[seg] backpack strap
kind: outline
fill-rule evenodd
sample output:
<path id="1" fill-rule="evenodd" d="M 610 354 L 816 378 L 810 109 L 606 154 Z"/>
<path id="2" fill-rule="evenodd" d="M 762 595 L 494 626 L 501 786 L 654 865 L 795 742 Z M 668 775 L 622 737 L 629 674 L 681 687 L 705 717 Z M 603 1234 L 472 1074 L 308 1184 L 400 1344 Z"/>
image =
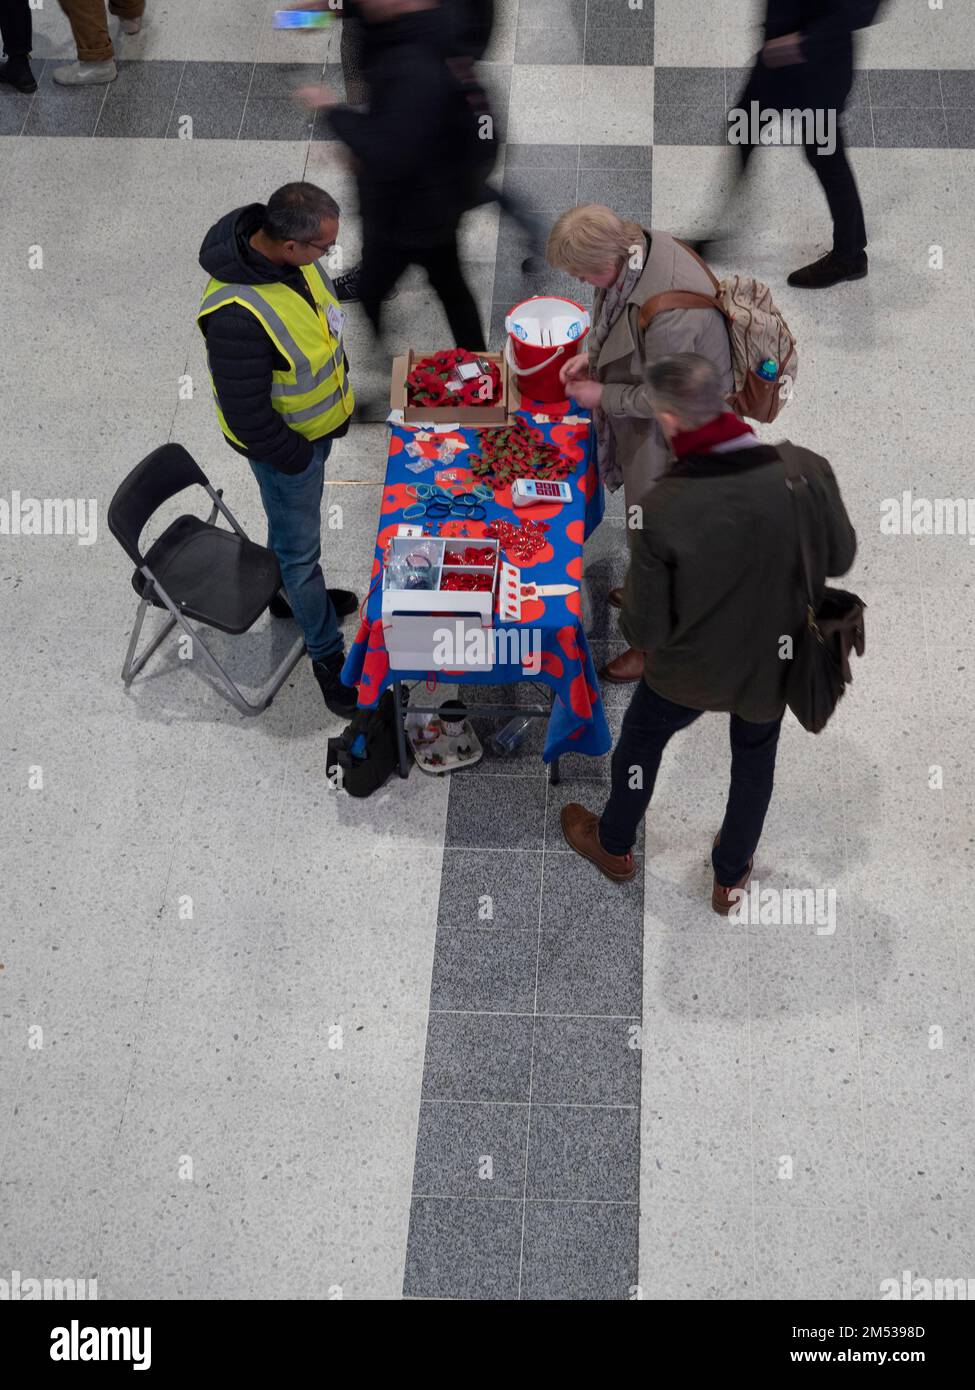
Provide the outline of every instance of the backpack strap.
<path id="1" fill-rule="evenodd" d="M 706 309 L 717 310 L 725 319 L 730 317 L 718 298 L 694 291 L 672 290 L 652 296 L 641 306 L 639 314 L 639 323 L 641 330 L 645 330 L 651 321 L 657 314 L 677 309 Z"/>
<path id="2" fill-rule="evenodd" d="M 799 463 L 796 450 L 790 441 L 783 441 L 775 446 L 785 466 L 786 478 L 786 485 L 793 497 L 801 575 L 808 609 L 813 613 L 815 606 L 815 593 L 813 585 L 812 562 L 806 527 L 803 520 L 803 512 L 804 508 L 799 496 L 800 486 L 804 494 L 808 495 L 808 482 Z"/>

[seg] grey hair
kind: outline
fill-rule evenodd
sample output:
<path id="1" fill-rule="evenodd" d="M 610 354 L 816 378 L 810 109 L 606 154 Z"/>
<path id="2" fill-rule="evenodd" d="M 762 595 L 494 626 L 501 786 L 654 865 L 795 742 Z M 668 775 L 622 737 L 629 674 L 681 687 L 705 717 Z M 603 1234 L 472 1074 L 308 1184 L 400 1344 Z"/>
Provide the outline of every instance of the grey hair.
<path id="1" fill-rule="evenodd" d="M 271 195 L 263 215 L 262 230 L 272 240 L 282 242 L 292 240 L 303 242 L 317 238 L 322 221 L 329 218 L 338 219 L 340 211 L 336 199 L 318 186 L 307 182 L 293 182 L 280 187 Z"/>
<path id="2" fill-rule="evenodd" d="M 654 409 L 672 414 L 687 428 L 701 427 L 728 409 L 717 370 L 709 359 L 694 353 L 680 353 L 659 359 L 649 367 L 647 379 Z"/>

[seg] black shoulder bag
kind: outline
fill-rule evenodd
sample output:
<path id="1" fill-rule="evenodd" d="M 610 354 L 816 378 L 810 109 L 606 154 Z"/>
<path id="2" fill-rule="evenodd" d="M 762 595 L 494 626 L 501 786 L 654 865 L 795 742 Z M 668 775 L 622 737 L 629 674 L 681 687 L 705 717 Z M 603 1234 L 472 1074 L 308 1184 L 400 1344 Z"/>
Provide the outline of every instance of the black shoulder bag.
<path id="1" fill-rule="evenodd" d="M 779 446 L 780 455 L 786 465 L 786 485 L 792 494 L 796 518 L 801 573 L 805 594 L 805 621 L 796 638 L 786 692 L 787 704 L 801 725 L 810 732 L 819 733 L 826 726 L 846 688 L 853 678 L 850 663 L 851 650 L 861 657 L 865 650 L 864 604 L 857 594 L 825 586 L 820 603 L 816 604 L 810 553 L 799 492 L 808 492 L 808 482 L 791 452 Z"/>

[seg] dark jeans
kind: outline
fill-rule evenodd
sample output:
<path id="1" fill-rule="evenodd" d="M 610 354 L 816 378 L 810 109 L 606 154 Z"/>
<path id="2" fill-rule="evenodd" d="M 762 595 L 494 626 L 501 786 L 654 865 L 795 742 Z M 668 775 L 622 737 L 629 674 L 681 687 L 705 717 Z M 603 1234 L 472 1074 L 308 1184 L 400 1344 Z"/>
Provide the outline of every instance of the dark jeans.
<path id="1" fill-rule="evenodd" d="M 456 346 L 475 351 L 485 351 L 486 344 L 477 305 L 463 275 L 458 256 L 456 232 L 449 241 L 432 248 L 401 247 L 367 236 L 364 244 L 360 273 L 360 301 L 377 335 L 380 330 L 382 302 L 410 264 L 421 266 L 426 272 L 431 286 L 443 305 Z"/>
<path id="2" fill-rule="evenodd" d="M 342 651 L 344 644 L 336 613 L 328 593 L 321 567 L 321 505 L 324 481 L 324 465 L 331 449 L 331 438 L 327 436 L 314 442 L 313 460 L 301 474 L 289 475 L 262 461 L 248 460 L 259 485 L 268 524 L 267 546 L 274 552 L 279 562 L 283 583 L 297 623 L 304 635 L 308 653 L 314 662 Z"/>
<path id="3" fill-rule="evenodd" d="M 32 24 L 31 11 L 28 0 L 0 0 L 0 35 L 4 52 L 11 58 L 28 57 L 31 51 L 32 39 Z"/>
<path id="4" fill-rule="evenodd" d="M 836 112 L 836 146 L 832 154 L 820 154 L 815 143 L 804 145 L 803 151 L 826 196 L 833 224 L 833 252 L 844 261 L 855 261 L 866 249 L 867 237 L 862 206 L 855 178 L 847 157 L 841 124 L 841 118 L 852 79 L 852 68 L 848 78 L 820 88 L 817 72 L 805 64 L 770 70 L 758 61 L 738 101 L 738 107 L 748 110 L 753 99 L 766 109 L 825 108 Z M 743 176 L 756 147 L 748 143 L 738 146 Z"/>
<path id="5" fill-rule="evenodd" d="M 612 854 L 626 854 L 633 848 L 638 827 L 650 804 L 663 750 L 673 734 L 693 723 L 703 712 L 679 705 L 656 694 L 641 679 L 623 720 L 620 738 L 613 753 L 611 793 L 599 823 L 599 838 L 604 848 Z M 730 788 L 719 844 L 712 850 L 712 863 L 718 883 L 730 887 L 741 880 L 758 844 L 772 793 L 776 752 L 782 718 L 769 723 L 752 723 L 733 715 L 729 718 L 732 759 Z M 637 779 L 643 784 L 637 788 L 630 785 Z"/>

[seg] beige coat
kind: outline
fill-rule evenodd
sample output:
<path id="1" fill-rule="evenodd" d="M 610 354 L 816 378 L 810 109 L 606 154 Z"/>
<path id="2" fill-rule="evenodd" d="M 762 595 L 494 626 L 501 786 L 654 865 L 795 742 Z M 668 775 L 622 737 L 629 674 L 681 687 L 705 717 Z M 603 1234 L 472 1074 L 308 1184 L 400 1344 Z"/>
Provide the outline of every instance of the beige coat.
<path id="1" fill-rule="evenodd" d="M 651 238 L 650 253 L 641 278 L 601 348 L 597 360 L 590 359 L 590 374 L 604 386 L 602 403 L 614 435 L 627 508 L 638 503 L 667 468 L 672 456 L 668 445 L 653 415 L 646 383 L 646 367 L 657 359 L 675 353 L 696 352 L 710 359 L 720 371 L 725 394 L 734 388 L 726 320 L 717 311 L 678 309 L 656 315 L 644 334 L 638 324 L 640 307 L 653 296 L 671 290 L 691 290 L 713 295 L 713 287 L 704 269 L 667 233 L 653 230 L 648 233 Z M 605 292 L 597 289 L 593 309 L 593 322 L 597 321 Z"/>

